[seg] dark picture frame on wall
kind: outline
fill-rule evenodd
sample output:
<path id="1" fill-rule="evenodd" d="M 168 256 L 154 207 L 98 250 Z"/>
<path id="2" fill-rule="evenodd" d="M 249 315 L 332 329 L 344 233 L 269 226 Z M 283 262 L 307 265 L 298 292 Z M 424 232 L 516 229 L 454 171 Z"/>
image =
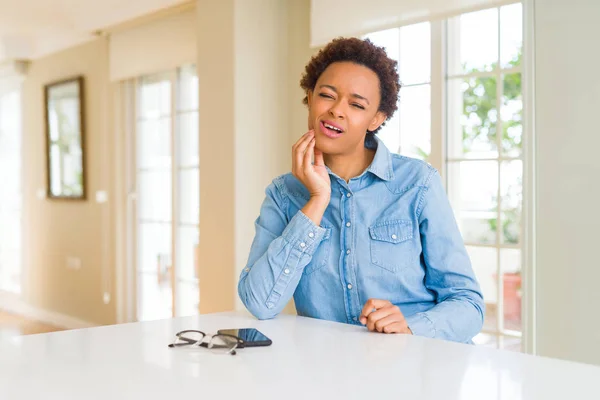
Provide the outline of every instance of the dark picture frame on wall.
<path id="1" fill-rule="evenodd" d="M 49 199 L 86 200 L 85 130 L 84 81 L 83 75 L 51 83 L 44 86 L 44 100 L 45 116 L 47 195 Z"/>

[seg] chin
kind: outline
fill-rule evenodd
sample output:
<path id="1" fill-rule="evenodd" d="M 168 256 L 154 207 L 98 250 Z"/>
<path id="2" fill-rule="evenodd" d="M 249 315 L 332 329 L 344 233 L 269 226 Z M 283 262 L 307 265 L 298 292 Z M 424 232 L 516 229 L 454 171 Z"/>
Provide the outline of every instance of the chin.
<path id="1" fill-rule="evenodd" d="M 326 138 L 318 137 L 316 139 L 315 148 L 319 150 L 325 154 L 331 155 L 336 154 L 343 152 L 341 148 L 340 143 L 339 144 Z"/>

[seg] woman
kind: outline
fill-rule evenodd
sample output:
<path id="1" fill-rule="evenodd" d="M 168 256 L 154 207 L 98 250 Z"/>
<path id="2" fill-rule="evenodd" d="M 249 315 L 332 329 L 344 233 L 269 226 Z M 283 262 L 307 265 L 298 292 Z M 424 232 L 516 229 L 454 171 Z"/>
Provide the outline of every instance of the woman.
<path id="1" fill-rule="evenodd" d="M 241 273 L 238 290 L 241 299 L 250 312 L 260 319 L 272 318 L 279 314 L 293 295 L 298 315 L 367 326 L 370 331 L 412 334 L 468 343 L 481 329 L 484 315 L 483 299 L 439 175 L 436 170 L 424 162 L 390 153 L 375 134 L 395 112 L 400 86 L 395 62 L 368 40 L 351 38 L 333 40 L 307 64 L 301 84 L 306 93 L 305 103 L 308 107 L 308 130 L 292 148 L 292 173 L 277 177 L 268 187 L 256 225 L 256 232 L 246 268 Z"/>

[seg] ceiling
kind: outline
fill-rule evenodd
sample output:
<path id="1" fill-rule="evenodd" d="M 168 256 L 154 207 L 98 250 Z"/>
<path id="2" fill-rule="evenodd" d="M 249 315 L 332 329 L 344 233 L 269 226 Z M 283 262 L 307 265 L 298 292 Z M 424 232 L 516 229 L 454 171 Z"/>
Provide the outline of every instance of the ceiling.
<path id="1" fill-rule="evenodd" d="M 183 3 L 189 3 L 189 0 L 30 0 L 0 0 L 0 62 L 13 59 L 35 59 L 95 38 L 94 32 Z"/>

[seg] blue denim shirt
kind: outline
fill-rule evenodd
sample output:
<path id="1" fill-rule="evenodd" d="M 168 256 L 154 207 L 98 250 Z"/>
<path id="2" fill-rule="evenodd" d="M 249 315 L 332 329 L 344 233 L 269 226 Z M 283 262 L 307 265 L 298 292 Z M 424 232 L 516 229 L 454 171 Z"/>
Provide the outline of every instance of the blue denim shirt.
<path id="1" fill-rule="evenodd" d="M 475 276 L 440 177 L 437 171 L 425 162 L 391 153 L 377 137 L 370 145 L 377 148 L 373 162 L 363 174 L 347 182 L 330 171 L 332 197 L 319 227 L 300 211 L 309 199 L 309 192 L 291 173 L 278 177 L 266 188 L 266 196 L 255 224 L 256 233 L 251 248 L 247 265 L 241 272 L 238 288 L 239 296 L 249 311 L 259 319 L 273 318 L 280 313 L 293 295 L 298 315 L 360 325 L 358 319 L 365 302 L 371 298 L 388 300 L 399 307 L 414 335 L 468 343 L 482 328 L 485 308 L 480 288 Z"/>

